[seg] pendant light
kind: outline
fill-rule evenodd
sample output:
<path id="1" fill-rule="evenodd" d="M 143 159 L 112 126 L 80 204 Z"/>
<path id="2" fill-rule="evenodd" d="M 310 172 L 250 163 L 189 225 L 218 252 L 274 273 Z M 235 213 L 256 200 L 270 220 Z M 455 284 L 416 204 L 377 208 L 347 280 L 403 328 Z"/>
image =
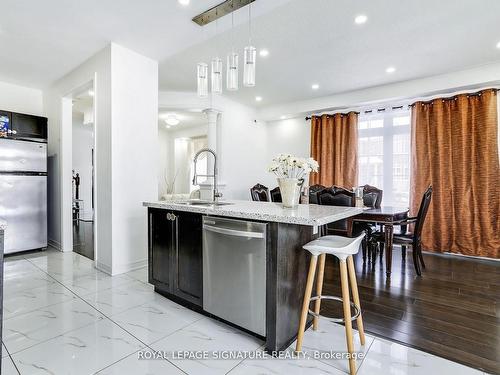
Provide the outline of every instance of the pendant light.
<path id="1" fill-rule="evenodd" d="M 198 97 L 202 98 L 206 98 L 208 95 L 208 64 L 202 62 L 197 64 L 197 89 Z"/>
<path id="2" fill-rule="evenodd" d="M 252 46 L 251 39 L 251 4 L 248 5 L 249 13 L 249 45 L 244 48 L 244 64 L 243 85 L 246 87 L 251 87 L 255 86 L 256 74 L 256 47 Z"/>
<path id="3" fill-rule="evenodd" d="M 211 64 L 211 92 L 214 94 L 222 94 L 222 82 L 223 66 L 222 59 L 219 58 L 217 53 L 216 54 L 217 56 L 212 59 Z M 216 19 L 215 24 L 215 38 L 218 34 L 218 22 Z M 217 52 L 217 45 L 216 46 L 216 53 Z"/>
<path id="4" fill-rule="evenodd" d="M 228 54 L 227 59 L 227 66 L 226 71 L 227 75 L 226 80 L 226 86 L 228 91 L 234 91 L 238 90 L 238 77 L 239 73 L 238 60 L 238 54 L 234 50 L 234 12 L 231 13 L 232 21 L 232 31 L 231 29 L 232 37 L 231 35 L 232 43 L 232 52 Z M 231 5 L 233 8 L 233 1 Z"/>

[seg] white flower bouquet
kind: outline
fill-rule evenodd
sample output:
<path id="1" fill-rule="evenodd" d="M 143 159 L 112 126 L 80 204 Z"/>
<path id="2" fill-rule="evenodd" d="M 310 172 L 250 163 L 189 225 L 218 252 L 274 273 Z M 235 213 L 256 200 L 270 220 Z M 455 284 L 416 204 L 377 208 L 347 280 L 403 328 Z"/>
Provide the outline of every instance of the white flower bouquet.
<path id="1" fill-rule="evenodd" d="M 304 177 L 311 172 L 318 172 L 319 168 L 319 163 L 312 158 L 301 158 L 293 156 L 289 154 L 281 154 L 272 160 L 272 162 L 267 171 L 274 173 L 277 177 L 278 182 L 282 199 L 283 206 L 287 208 L 295 208 L 299 203 L 301 190 L 304 182 Z"/>
<path id="2" fill-rule="evenodd" d="M 273 173 L 279 178 L 293 178 L 302 179 L 307 173 L 314 172 L 318 172 L 319 168 L 318 162 L 312 158 L 302 158 L 298 157 L 288 154 L 280 154 L 273 159 L 271 164 L 268 169 L 268 171 Z"/>

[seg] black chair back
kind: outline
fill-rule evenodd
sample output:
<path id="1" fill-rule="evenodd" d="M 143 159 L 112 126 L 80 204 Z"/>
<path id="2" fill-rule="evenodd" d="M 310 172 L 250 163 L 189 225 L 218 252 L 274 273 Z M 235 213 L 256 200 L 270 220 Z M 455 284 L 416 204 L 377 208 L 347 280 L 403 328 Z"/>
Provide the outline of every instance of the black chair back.
<path id="1" fill-rule="evenodd" d="M 415 224 L 414 233 L 414 238 L 418 240 L 421 236 L 422 231 L 425 220 L 430 205 L 432 194 L 432 190 L 433 192 L 432 186 L 429 186 L 424 193 L 422 198 L 417 217 Z"/>
<path id="2" fill-rule="evenodd" d="M 318 193 L 319 192 L 325 189 L 326 189 L 326 187 L 322 185 L 316 184 L 309 187 L 309 203 L 312 204 L 319 204 L 317 195 Z"/>
<path id="3" fill-rule="evenodd" d="M 382 190 L 370 185 L 364 185 L 363 187 L 362 185 L 363 191 L 363 202 L 364 206 L 374 208 L 380 208 L 382 200 L 383 192 Z"/>
<path id="4" fill-rule="evenodd" d="M 282 198 L 281 194 L 280 189 L 278 186 L 270 191 L 270 197 L 272 202 L 282 203 Z"/>
<path id="5" fill-rule="evenodd" d="M 269 190 L 266 186 L 259 184 L 254 185 L 250 190 L 251 196 L 253 201 L 260 201 L 269 202 L 270 200 L 269 194 Z"/>
<path id="6" fill-rule="evenodd" d="M 333 186 L 330 188 L 326 188 L 318 192 L 317 195 L 318 203 L 321 205 L 344 206 L 355 207 L 355 193 L 349 190 L 339 187 Z M 337 221 L 328 225 L 328 232 L 332 234 L 345 234 L 349 232 L 348 223 L 348 219 Z"/>

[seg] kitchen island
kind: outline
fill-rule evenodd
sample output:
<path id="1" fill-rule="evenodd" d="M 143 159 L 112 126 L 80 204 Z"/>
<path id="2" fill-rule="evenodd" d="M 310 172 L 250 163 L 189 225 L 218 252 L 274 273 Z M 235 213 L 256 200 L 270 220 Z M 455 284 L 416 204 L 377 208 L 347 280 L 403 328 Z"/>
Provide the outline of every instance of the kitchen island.
<path id="1" fill-rule="evenodd" d="M 223 320 L 264 339 L 266 350 L 272 352 L 286 349 L 296 338 L 310 255 L 301 248 L 306 243 L 318 237 L 319 226 L 354 216 L 362 212 L 361 208 L 311 205 L 300 205 L 294 209 L 283 208 L 281 204 L 268 202 L 230 201 L 218 206 L 185 202 L 143 202 L 148 209 L 149 255 L 149 282 L 154 285 L 155 291 L 178 303 L 192 309 Z M 262 257 L 253 251 L 252 247 L 262 247 Z M 227 316 L 235 316 L 241 320 L 232 319 Z M 241 271 L 234 268 L 244 265 Z M 242 283 L 252 284 L 245 288 Z M 249 308 L 240 309 L 247 303 Z M 233 258 L 228 264 L 226 258 Z M 261 323 L 262 329 L 255 328 Z"/>

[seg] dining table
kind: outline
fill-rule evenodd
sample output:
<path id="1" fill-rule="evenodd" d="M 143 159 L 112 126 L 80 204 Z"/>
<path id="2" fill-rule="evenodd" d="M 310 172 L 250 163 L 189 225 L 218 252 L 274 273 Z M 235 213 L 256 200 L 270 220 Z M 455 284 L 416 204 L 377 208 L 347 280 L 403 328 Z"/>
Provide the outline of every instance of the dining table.
<path id="1" fill-rule="evenodd" d="M 356 222 L 366 222 L 379 224 L 383 227 L 385 239 L 386 269 L 386 277 L 390 277 L 391 273 L 392 263 L 393 233 L 394 227 L 398 222 L 407 218 L 409 209 L 406 207 L 382 206 L 378 208 L 371 208 L 365 207 L 363 212 L 353 217 L 352 220 Z M 402 228 L 403 232 L 406 228 Z"/>

